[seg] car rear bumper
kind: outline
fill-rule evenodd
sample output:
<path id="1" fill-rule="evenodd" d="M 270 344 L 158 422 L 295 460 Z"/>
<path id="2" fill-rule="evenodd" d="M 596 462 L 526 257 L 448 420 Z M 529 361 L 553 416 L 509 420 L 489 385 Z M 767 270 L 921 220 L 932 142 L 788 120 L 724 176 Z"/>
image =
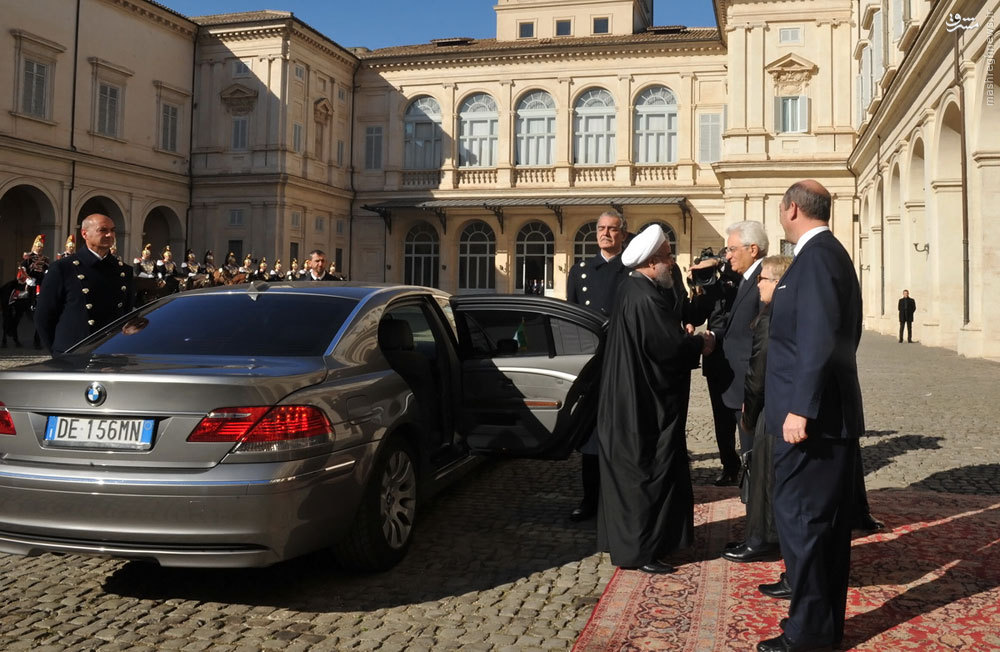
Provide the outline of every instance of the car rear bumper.
<path id="1" fill-rule="evenodd" d="M 161 475 L 86 470 L 64 471 L 0 463 L 0 551 L 25 555 L 53 552 L 154 560 L 164 566 L 219 567 L 264 566 L 330 545 L 343 535 L 352 522 L 367 478 L 366 446 L 349 451 L 295 462 L 248 464 L 225 464 L 197 473 Z"/>

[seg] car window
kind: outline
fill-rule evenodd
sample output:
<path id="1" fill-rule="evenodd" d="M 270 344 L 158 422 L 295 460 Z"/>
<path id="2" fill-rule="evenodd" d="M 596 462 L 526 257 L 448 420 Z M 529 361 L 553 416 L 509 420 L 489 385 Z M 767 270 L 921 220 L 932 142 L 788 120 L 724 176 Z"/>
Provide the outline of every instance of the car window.
<path id="1" fill-rule="evenodd" d="M 184 295 L 146 307 L 126 321 L 106 330 L 102 336 L 75 349 L 73 353 L 96 354 L 144 354 L 234 356 L 322 356 L 336 333 L 358 303 L 355 299 L 292 293 L 260 293 L 254 296 L 244 293 L 227 294 L 209 293 Z"/>
<path id="2" fill-rule="evenodd" d="M 414 350 L 432 360 L 437 358 L 437 344 L 433 330 L 422 307 L 416 304 L 407 304 L 405 305 L 391 307 L 383 318 L 403 320 L 409 323 L 413 338 Z"/>
<path id="3" fill-rule="evenodd" d="M 562 319 L 552 318 L 550 322 L 556 351 L 556 355 L 592 354 L 596 352 L 599 344 L 599 336 L 591 330 Z"/>
<path id="4" fill-rule="evenodd" d="M 590 330 L 569 321 L 536 313 L 513 310 L 486 310 L 464 309 L 459 313 L 467 333 L 467 340 L 464 344 L 466 357 L 540 356 L 593 354 L 599 346 L 599 336 Z"/>
<path id="5" fill-rule="evenodd" d="M 443 297 L 435 297 L 435 299 L 445 316 L 447 323 L 451 329 L 452 336 L 456 341 L 458 336 L 456 322 L 452 307 L 449 300 Z"/>

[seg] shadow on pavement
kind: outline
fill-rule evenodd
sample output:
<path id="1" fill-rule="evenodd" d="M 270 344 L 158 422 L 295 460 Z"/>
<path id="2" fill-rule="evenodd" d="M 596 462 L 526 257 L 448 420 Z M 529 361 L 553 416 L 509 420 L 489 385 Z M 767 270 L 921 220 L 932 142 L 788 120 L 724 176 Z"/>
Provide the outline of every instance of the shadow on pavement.
<path id="1" fill-rule="evenodd" d="M 575 458 L 565 462 L 537 461 L 505 461 L 484 465 L 440 495 L 424 510 L 407 557 L 390 571 L 362 576 L 341 570 L 328 552 L 323 551 L 263 569 L 188 569 L 164 568 L 145 562 L 127 562 L 106 578 L 105 591 L 135 598 L 160 600 L 174 598 L 213 602 L 267 605 L 302 611 L 358 611 L 425 602 L 515 583 L 536 573 L 579 561 L 596 553 L 595 522 L 571 523 L 567 517 L 578 501 L 579 461 Z"/>
<path id="2" fill-rule="evenodd" d="M 943 437 L 921 435 L 917 434 L 908 434 L 888 438 L 873 444 L 864 443 L 862 447 L 862 455 L 864 468 L 866 475 L 876 471 L 891 464 L 894 458 L 910 451 L 923 450 L 936 450 L 942 448 L 941 444 Z M 884 437 L 893 434 L 897 431 L 869 431 L 865 433 L 864 438 L 875 436 Z"/>

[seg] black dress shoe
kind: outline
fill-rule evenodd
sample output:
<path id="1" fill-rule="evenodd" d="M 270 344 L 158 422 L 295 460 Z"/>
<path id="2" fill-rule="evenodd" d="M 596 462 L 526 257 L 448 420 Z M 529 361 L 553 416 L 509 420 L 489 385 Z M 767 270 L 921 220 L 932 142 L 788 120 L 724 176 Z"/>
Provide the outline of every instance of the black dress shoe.
<path id="1" fill-rule="evenodd" d="M 745 545 L 745 541 L 734 541 L 725 543 L 724 550 L 730 550 L 741 547 Z"/>
<path id="2" fill-rule="evenodd" d="M 713 484 L 716 486 L 736 486 L 738 483 L 738 471 L 726 471 L 724 470 L 715 480 Z"/>
<path id="3" fill-rule="evenodd" d="M 768 597 L 779 599 L 786 599 L 790 600 L 792 596 L 792 589 L 788 583 L 786 575 L 782 573 L 778 582 L 770 584 L 763 584 L 758 586 L 759 592 Z"/>
<path id="4" fill-rule="evenodd" d="M 869 512 L 855 520 L 852 529 L 869 533 L 874 533 L 885 529 L 885 524 L 874 518 Z"/>
<path id="5" fill-rule="evenodd" d="M 757 652 L 819 652 L 832 650 L 831 646 L 807 646 L 797 645 L 783 633 L 780 636 L 770 639 L 762 641 L 757 645 Z"/>
<path id="6" fill-rule="evenodd" d="M 596 506 L 592 506 L 587 504 L 582 504 L 571 512 L 569 519 L 574 522 L 578 522 L 587 520 L 596 516 L 597 510 Z"/>
<path id="7" fill-rule="evenodd" d="M 724 559 L 735 562 L 751 562 L 765 560 L 776 560 L 779 556 L 779 547 L 775 544 L 764 544 L 756 546 L 751 546 L 744 543 L 739 547 L 725 550 L 721 555 Z"/>
<path id="8" fill-rule="evenodd" d="M 669 574 L 675 572 L 676 569 L 671 565 L 658 561 L 653 561 L 640 567 L 639 570 L 646 573 L 653 574 Z"/>
<path id="9" fill-rule="evenodd" d="M 788 620 L 787 616 L 785 617 L 780 619 L 779 623 L 779 627 L 783 632 L 786 627 Z"/>

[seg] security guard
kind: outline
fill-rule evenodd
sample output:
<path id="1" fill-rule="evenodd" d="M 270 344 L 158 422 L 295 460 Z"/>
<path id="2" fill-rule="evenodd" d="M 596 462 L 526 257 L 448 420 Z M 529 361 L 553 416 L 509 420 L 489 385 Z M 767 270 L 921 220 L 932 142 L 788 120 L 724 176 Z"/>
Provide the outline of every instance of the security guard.
<path id="1" fill-rule="evenodd" d="M 62 258 L 51 265 L 39 295 L 35 318 L 42 342 L 55 356 L 60 355 L 76 343 L 109 323 L 131 311 L 133 303 L 133 269 L 109 253 L 115 241 L 115 224 L 107 215 L 91 214 L 84 219 L 81 225 L 81 233 L 86 246 L 78 252 Z"/>
<path id="2" fill-rule="evenodd" d="M 622 215 L 614 210 L 607 210 L 600 215 L 597 222 L 597 243 L 600 249 L 598 254 L 573 266 L 568 277 L 567 300 L 599 312 L 607 317 L 613 305 L 619 284 L 626 278 L 630 270 L 622 265 L 620 258 L 626 234 L 626 224 Z M 597 440 L 593 435 L 581 446 L 583 498 L 579 506 L 571 512 L 570 519 L 577 522 L 588 519 L 596 515 L 600 485 Z"/>

